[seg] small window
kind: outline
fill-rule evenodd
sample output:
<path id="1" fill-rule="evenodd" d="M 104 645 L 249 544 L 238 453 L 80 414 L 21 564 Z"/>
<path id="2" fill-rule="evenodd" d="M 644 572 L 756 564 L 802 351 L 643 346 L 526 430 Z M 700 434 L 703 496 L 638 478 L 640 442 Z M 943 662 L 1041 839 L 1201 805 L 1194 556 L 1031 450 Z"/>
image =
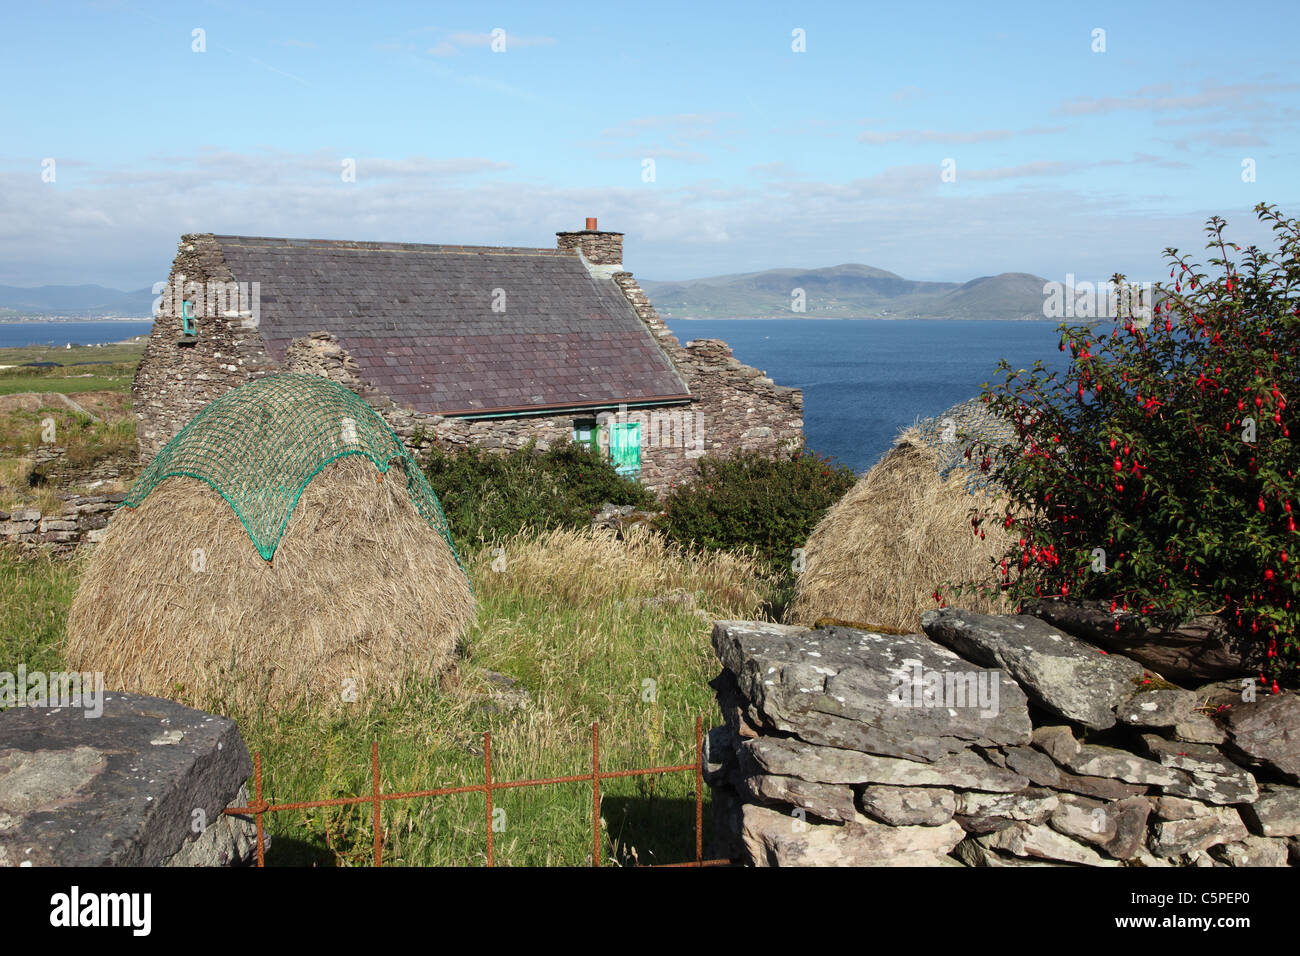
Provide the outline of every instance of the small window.
<path id="1" fill-rule="evenodd" d="M 194 308 L 195 304 L 192 300 L 184 300 L 182 304 L 181 318 L 182 330 L 180 337 L 176 340 L 178 345 L 187 347 L 192 346 L 197 342 L 197 335 L 196 316 Z"/>
<path id="2" fill-rule="evenodd" d="M 599 452 L 599 427 L 595 419 L 575 419 L 573 425 L 573 442 L 585 445 L 593 452 Z"/>

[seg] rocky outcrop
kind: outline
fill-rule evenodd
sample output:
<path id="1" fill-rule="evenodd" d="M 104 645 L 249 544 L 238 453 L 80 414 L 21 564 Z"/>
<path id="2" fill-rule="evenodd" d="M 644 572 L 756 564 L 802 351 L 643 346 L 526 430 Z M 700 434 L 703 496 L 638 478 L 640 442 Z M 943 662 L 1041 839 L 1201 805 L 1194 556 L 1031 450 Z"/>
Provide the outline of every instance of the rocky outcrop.
<path id="1" fill-rule="evenodd" d="M 1299 701 L 1287 693 L 1222 709 L 1205 707 L 1198 694 L 1172 687 L 1130 659 L 1102 652 L 1038 618 L 944 611 L 925 616 L 925 634 L 882 634 L 839 625 L 813 629 L 758 622 L 716 621 L 712 641 L 724 670 L 712 683 L 725 722 L 707 734 L 703 771 L 713 797 L 717 854 L 748 865 L 1208 866 L 1284 866 L 1300 832 L 1300 788 L 1291 784 L 1300 748 L 1291 728 Z M 1205 740 L 1185 740 L 1189 728 Z"/>

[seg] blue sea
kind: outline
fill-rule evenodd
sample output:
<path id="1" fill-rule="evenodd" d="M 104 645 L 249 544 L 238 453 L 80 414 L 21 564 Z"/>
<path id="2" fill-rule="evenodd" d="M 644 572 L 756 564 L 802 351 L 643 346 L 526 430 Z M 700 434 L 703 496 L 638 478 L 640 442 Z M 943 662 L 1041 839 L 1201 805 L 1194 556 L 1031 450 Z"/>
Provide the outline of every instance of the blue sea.
<path id="1" fill-rule="evenodd" d="M 119 342 L 138 335 L 147 334 L 152 328 L 152 320 L 126 320 L 122 321 L 80 321 L 0 323 L 0 348 L 8 348 L 32 346 L 94 345 Z"/>
<path id="2" fill-rule="evenodd" d="M 1067 357 L 1058 351 L 1059 334 L 1055 321 L 886 320 L 671 320 L 666 323 L 682 343 L 697 338 L 721 338 L 729 343 L 737 360 L 766 371 L 777 384 L 803 388 L 805 433 L 808 446 L 861 472 L 878 462 L 903 428 L 980 394 L 982 383 L 1004 381 L 995 364 L 1003 357 L 1015 368 L 1030 368 L 1038 358 L 1050 369 L 1064 370 Z"/>

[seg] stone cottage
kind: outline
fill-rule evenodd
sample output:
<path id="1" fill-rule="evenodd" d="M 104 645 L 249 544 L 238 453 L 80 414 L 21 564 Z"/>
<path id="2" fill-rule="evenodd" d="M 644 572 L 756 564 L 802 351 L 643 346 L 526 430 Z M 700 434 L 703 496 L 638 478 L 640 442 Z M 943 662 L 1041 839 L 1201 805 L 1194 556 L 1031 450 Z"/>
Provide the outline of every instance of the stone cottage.
<path id="1" fill-rule="evenodd" d="M 145 463 L 206 404 L 229 389 L 275 371 L 312 371 L 342 382 L 372 404 L 417 453 L 430 443 L 512 449 L 533 440 L 543 449 L 565 439 L 590 443 L 610 457 L 621 472 L 658 491 L 690 475 L 697 457 L 746 449 L 774 451 L 802 440 L 802 394 L 737 361 L 721 339 L 680 343 L 659 318 L 645 293 L 622 264 L 622 233 L 600 231 L 591 217 L 583 230 L 559 233 L 556 249 L 259 238 L 206 234 L 183 235 L 166 288 L 155 304 L 156 323 L 132 386 L 141 458 Z"/>

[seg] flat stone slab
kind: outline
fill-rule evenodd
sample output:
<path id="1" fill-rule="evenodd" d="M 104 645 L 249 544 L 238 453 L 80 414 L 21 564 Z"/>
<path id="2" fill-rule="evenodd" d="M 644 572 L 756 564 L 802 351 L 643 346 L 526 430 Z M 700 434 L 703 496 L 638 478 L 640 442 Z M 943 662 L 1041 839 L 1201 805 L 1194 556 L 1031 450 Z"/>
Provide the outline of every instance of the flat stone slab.
<path id="1" fill-rule="evenodd" d="M 1066 768 L 1075 774 L 1116 779 L 1129 783 L 1144 785 L 1174 785 L 1185 781 L 1185 776 L 1158 763 L 1123 750 L 1095 745 L 1082 744 L 1078 753 L 1064 763 Z"/>
<path id="2" fill-rule="evenodd" d="M 940 866 L 954 863 L 946 857 L 966 834 L 952 821 L 939 826 L 892 826 L 876 823 L 860 815 L 853 822 L 837 825 L 819 825 L 767 808 L 748 804 L 744 807 L 741 838 L 750 865 L 761 866 Z"/>
<path id="3" fill-rule="evenodd" d="M 713 645 L 724 667 L 734 675 L 741 694 L 771 728 L 795 734 L 808 742 L 878 755 L 932 761 L 975 745 L 991 746 L 1027 744 L 1031 730 L 1025 694 L 1006 673 L 972 664 L 920 634 L 892 635 L 839 627 L 817 630 L 759 622 L 721 621 L 714 624 Z"/>
<path id="4" fill-rule="evenodd" d="M 1250 703 L 1236 703 L 1228 713 L 1227 724 L 1230 751 L 1244 756 L 1254 766 L 1266 767 L 1293 783 L 1300 783 L 1300 697 L 1291 692 L 1262 698 Z"/>
<path id="5" fill-rule="evenodd" d="M 1146 824 L 1151 808 L 1150 802 L 1144 797 L 1130 797 L 1119 801 L 1105 802 L 1070 794 L 1064 794 L 1059 797 L 1059 805 L 1051 816 L 1050 825 L 1054 830 L 1077 841 L 1096 846 L 1114 858 L 1126 860 L 1135 857 L 1144 847 Z"/>
<path id="6" fill-rule="evenodd" d="M 1192 798 L 1215 804 L 1249 804 L 1257 798 L 1258 790 L 1254 776 L 1230 761 L 1211 745 L 1171 741 L 1149 734 L 1142 738 L 1151 756 L 1163 766 L 1184 772 L 1185 779 L 1174 784 L 1163 786 L 1163 792 L 1175 796 Z"/>
<path id="7" fill-rule="evenodd" d="M 956 798 L 953 791 L 941 788 L 903 787 L 884 785 L 872 785 L 864 788 L 857 801 L 863 813 L 875 820 L 894 826 L 941 826 L 953 818 L 956 806 Z"/>
<path id="8" fill-rule="evenodd" d="M 1117 718 L 1127 724 L 1144 728 L 1168 729 L 1191 722 L 1199 700 L 1193 692 L 1177 688 L 1162 688 L 1151 690 L 1140 690 L 1118 707 Z"/>
<path id="9" fill-rule="evenodd" d="M 1240 842 L 1216 845 L 1209 850 L 1210 856 L 1231 867 L 1288 867 L 1288 847 L 1284 840 L 1253 836 L 1249 836 Z"/>
<path id="10" fill-rule="evenodd" d="M 967 832 L 979 834 L 995 832 L 1018 822 L 1036 824 L 1044 822 L 1057 810 L 1059 803 L 1058 795 L 1047 788 L 1031 788 L 1017 793 L 986 793 L 974 791 L 963 791 L 957 795 L 955 813 L 957 821 Z"/>
<path id="11" fill-rule="evenodd" d="M 15 707 L 0 713 L 0 866 L 152 866 L 167 863 L 210 826 L 220 825 L 223 809 L 231 804 L 252 771 L 251 760 L 234 721 L 185 707 L 170 700 L 106 691 L 101 716 L 88 717 L 82 708 Z"/>
<path id="12" fill-rule="evenodd" d="M 991 616 L 947 608 L 924 612 L 921 623 L 927 635 L 966 658 L 984 666 L 1005 669 L 1031 699 L 1050 712 L 1093 729 L 1104 729 L 1116 724 L 1115 711 L 1136 692 L 1143 670 L 1140 664 L 1117 655 L 1105 654 L 1034 616 Z"/>
<path id="13" fill-rule="evenodd" d="M 1071 864 L 1100 867 L 1120 865 L 1115 861 L 1110 861 L 1103 858 L 1090 848 L 1077 842 L 1045 825 L 1017 822 L 1006 828 L 986 836 L 979 837 L 977 842 L 990 849 L 1001 850 L 1019 857 L 1028 857 Z"/>
<path id="14" fill-rule="evenodd" d="M 838 784 L 876 783 L 897 786 L 927 786 L 995 792 L 1017 792 L 1030 786 L 1027 779 L 1011 771 L 996 766 L 973 752 L 954 754 L 932 763 L 865 754 L 858 751 L 814 745 L 792 738 L 757 738 L 743 742 L 742 747 L 766 773 L 783 776 L 792 776 L 815 782 Z"/>
<path id="15" fill-rule="evenodd" d="M 1300 835 L 1300 788 L 1266 784 L 1261 786 L 1258 798 L 1255 802 L 1240 808 L 1241 815 L 1248 826 L 1255 834 L 1266 837 L 1284 837 Z"/>
<path id="16" fill-rule="evenodd" d="M 1243 841 L 1249 834 L 1237 811 L 1230 807 L 1207 807 L 1193 811 L 1194 815 L 1182 819 L 1166 820 L 1152 825 L 1150 845 L 1151 852 L 1158 857 L 1172 857 L 1207 849 L 1218 844 Z M 1157 813 L 1167 812 L 1157 805 Z"/>

